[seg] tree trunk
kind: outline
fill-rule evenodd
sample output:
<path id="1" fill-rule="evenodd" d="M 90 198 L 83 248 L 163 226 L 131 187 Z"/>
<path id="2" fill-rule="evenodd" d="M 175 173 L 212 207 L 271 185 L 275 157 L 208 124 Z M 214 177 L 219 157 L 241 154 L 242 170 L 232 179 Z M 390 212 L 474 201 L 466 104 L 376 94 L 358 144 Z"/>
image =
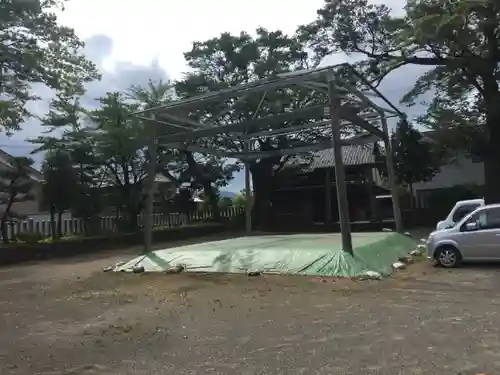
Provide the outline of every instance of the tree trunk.
<path id="1" fill-rule="evenodd" d="M 413 184 L 410 182 L 408 185 L 410 196 L 409 208 L 411 209 L 415 208 L 415 198 L 413 188 Z"/>
<path id="2" fill-rule="evenodd" d="M 487 107 L 486 122 L 488 134 L 488 143 L 484 159 L 485 189 L 485 194 L 484 198 L 487 204 L 496 203 L 500 203 L 500 111 L 499 107 L 500 97 L 500 93 L 496 93 L 492 99 L 488 100 L 489 104 Z"/>
<path id="3" fill-rule="evenodd" d="M 252 180 L 254 193 L 254 197 L 252 215 L 252 222 L 264 229 L 268 228 L 270 223 L 271 223 L 270 200 L 273 172 L 273 164 L 268 165 L 262 161 L 251 166 Z"/>
<path id="4" fill-rule="evenodd" d="M 11 209 L 17 194 L 12 194 L 14 195 L 11 195 L 6 206 L 3 214 L 0 221 L 0 230 L 4 244 L 9 244 L 10 242 L 8 236 L 8 220 L 10 213 Z M 15 183 L 11 180 L 11 184 Z"/>
<path id="5" fill-rule="evenodd" d="M 61 238 L 63 234 L 62 231 L 62 213 L 63 212 L 59 211 L 57 213 L 57 238 Z"/>
<path id="6" fill-rule="evenodd" d="M 2 237 L 3 243 L 7 245 L 8 244 L 10 243 L 8 236 L 8 230 L 7 219 L 6 217 L 2 217 L 2 218 L 0 221 L 0 229 Z"/>
<path id="7" fill-rule="evenodd" d="M 58 232 L 57 230 L 55 218 L 55 209 L 54 205 L 50 205 L 49 207 L 50 219 L 50 224 L 51 236 L 53 239 L 57 239 Z"/>
<path id="8" fill-rule="evenodd" d="M 215 193 L 213 188 L 210 182 L 206 181 L 203 184 L 205 197 L 206 196 L 208 198 L 209 206 L 211 210 L 212 215 L 212 219 L 215 221 L 219 221 L 221 220 L 221 216 L 219 204 L 216 193 Z"/>
<path id="9" fill-rule="evenodd" d="M 134 232 L 138 230 L 138 216 L 140 212 L 140 208 L 139 210 L 138 207 L 134 205 L 131 205 L 127 207 L 128 217 L 128 221 L 127 219 L 128 224 L 126 229 L 128 230 L 126 231 Z"/>

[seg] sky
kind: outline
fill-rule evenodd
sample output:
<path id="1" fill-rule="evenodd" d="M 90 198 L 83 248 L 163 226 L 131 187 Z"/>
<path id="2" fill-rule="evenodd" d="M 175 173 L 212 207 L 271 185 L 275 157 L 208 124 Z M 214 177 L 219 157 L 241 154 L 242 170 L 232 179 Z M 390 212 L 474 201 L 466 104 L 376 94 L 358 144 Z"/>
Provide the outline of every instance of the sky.
<path id="1" fill-rule="evenodd" d="M 85 103 L 90 106 L 95 104 L 94 99 L 108 91 L 125 90 L 133 84 L 145 84 L 150 79 L 178 79 L 187 69 L 182 53 L 191 49 L 192 42 L 216 37 L 223 32 L 238 33 L 242 31 L 253 32 L 258 26 L 270 29 L 280 29 L 291 35 L 299 25 L 315 20 L 317 9 L 321 8 L 324 0 L 252 0 L 186 0 L 180 1 L 136 0 L 70 0 L 64 12 L 59 15 L 59 22 L 75 29 L 78 36 L 86 42 L 85 54 L 104 72 L 102 80 L 89 85 Z M 33 147 L 24 140 L 40 134 L 40 128 L 36 120 L 30 120 L 23 126 L 23 130 L 10 138 L 0 135 L 0 147 L 13 155 L 27 155 Z M 415 80 L 408 80 L 409 71 L 400 70 L 389 76 L 383 84 L 381 91 L 396 103 Z M 244 187 L 242 174 L 238 174 L 227 189 L 236 192 Z M 47 110 L 48 99 L 30 105 L 34 112 L 43 115 Z M 402 0 L 385 0 L 386 4 L 399 12 Z M 40 86 L 36 93 L 49 99 L 51 92 Z M 410 75 L 414 77 L 420 72 L 411 67 Z M 338 58 L 334 57 L 327 61 L 335 63 Z M 413 107 L 410 112 L 417 110 Z"/>

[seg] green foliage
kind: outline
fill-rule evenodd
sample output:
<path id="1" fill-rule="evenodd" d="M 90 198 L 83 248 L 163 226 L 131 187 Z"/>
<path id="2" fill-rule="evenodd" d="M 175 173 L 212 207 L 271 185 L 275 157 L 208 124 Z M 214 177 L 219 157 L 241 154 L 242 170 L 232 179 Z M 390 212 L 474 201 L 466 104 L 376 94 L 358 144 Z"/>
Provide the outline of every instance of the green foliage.
<path id="1" fill-rule="evenodd" d="M 38 232 L 22 232 L 16 235 L 16 242 L 18 243 L 22 243 L 33 244 L 38 243 L 44 240 L 45 236 L 42 234 Z"/>
<path id="2" fill-rule="evenodd" d="M 77 37 L 72 29 L 58 24 L 54 10 L 63 8 L 65 0 L 38 0 L 28 1 L 6 0 L 0 2 L 0 32 L 2 43 L 0 43 L 0 86 L 3 96 L 0 102 L 0 126 L 7 132 L 18 130 L 21 122 L 32 115 L 26 107 L 27 102 L 38 98 L 30 92 L 31 85 L 35 83 L 43 84 L 53 89 L 62 89 L 75 88 L 81 91 L 83 83 L 91 81 L 99 77 L 98 73 L 94 65 L 81 54 L 83 44 Z"/>
<path id="3" fill-rule="evenodd" d="M 303 45 L 297 38 L 286 35 L 281 31 L 269 31 L 259 27 L 254 37 L 242 31 L 238 36 L 224 33 L 217 37 L 205 41 L 193 43 L 192 50 L 186 53 L 185 57 L 191 70 L 176 86 L 177 94 L 181 97 L 190 97 L 198 94 L 256 81 L 260 79 L 272 77 L 279 73 L 288 72 L 313 67 L 316 62 L 310 58 Z M 222 103 L 211 103 L 199 105 L 193 115 L 200 121 L 220 125 L 236 123 L 262 116 L 276 114 L 316 103 L 324 103 L 326 99 L 324 95 L 305 88 L 294 87 L 286 90 L 269 90 L 263 99 L 261 95 L 250 95 L 241 100 L 227 100 Z M 277 157 L 253 160 L 251 168 L 257 199 L 260 204 L 255 212 L 256 222 L 268 219 L 270 181 L 286 162 L 287 158 Z M 251 146 L 253 150 L 270 151 L 278 149 L 302 145 L 324 139 L 324 135 L 320 132 L 303 134 L 285 135 L 256 139 Z M 201 146 L 222 148 L 234 152 L 244 152 L 244 142 L 239 138 L 216 137 L 215 142 L 206 139 L 196 140 Z M 315 119 L 289 121 L 275 126 L 284 126 L 299 125 Z M 206 179 L 197 179 L 202 181 L 206 187 Z"/>
<path id="4" fill-rule="evenodd" d="M 72 208 L 76 199 L 77 179 L 70 156 L 65 152 L 61 150 L 50 151 L 45 157 L 45 160 L 42 166 L 42 172 L 44 177 L 44 181 L 42 185 L 43 201 L 46 208 L 53 207 L 55 212 L 61 213 Z"/>
<path id="5" fill-rule="evenodd" d="M 29 201 L 34 199 L 32 192 L 34 186 L 34 182 L 31 176 L 34 172 L 32 168 L 33 160 L 25 157 L 14 157 L 9 160 L 10 167 L 0 169 L 0 206 L 4 208 L 0 218 L 0 228 L 4 244 L 9 243 L 7 228 L 7 224 L 10 219 L 18 216 L 14 209 L 14 204 L 22 202 Z"/>
<path id="6" fill-rule="evenodd" d="M 96 222 L 94 219 L 101 210 L 103 197 L 97 190 L 102 184 L 102 172 L 99 168 L 99 163 L 96 157 L 92 136 L 95 129 L 89 124 L 87 111 L 81 105 L 81 93 L 78 89 L 60 90 L 51 103 L 49 112 L 42 120 L 42 126 L 47 129 L 42 136 L 29 140 L 40 147 L 33 152 L 45 151 L 54 152 L 61 152 L 67 155 L 71 161 L 76 184 L 73 203 L 71 210 L 75 217 L 82 218 L 85 222 L 86 231 L 93 231 L 92 224 Z"/>
<path id="7" fill-rule="evenodd" d="M 247 198 L 245 190 L 241 190 L 233 199 L 233 205 L 236 207 L 241 208 L 245 208 L 246 206 L 246 202 Z"/>
<path id="8" fill-rule="evenodd" d="M 227 197 L 223 197 L 219 199 L 219 203 L 218 203 L 221 210 L 225 210 L 233 206 L 233 201 L 231 198 Z"/>
<path id="9" fill-rule="evenodd" d="M 421 133 L 406 121 L 400 121 L 397 126 L 391 138 L 391 142 L 394 155 L 395 170 L 399 185 L 407 185 L 411 187 L 413 183 L 427 181 L 431 179 L 439 169 L 438 157 L 432 151 L 431 144 L 423 141 Z"/>
<path id="10" fill-rule="evenodd" d="M 448 0 L 406 0 L 405 12 L 400 15 L 391 14 L 387 6 L 370 4 L 365 0 L 345 0 L 337 2 L 329 1 L 318 12 L 317 20 L 299 29 L 300 38 L 320 56 L 339 51 L 362 54 L 366 59 L 357 64 L 359 69 L 369 76 L 372 82 L 378 83 L 390 72 L 404 65 L 411 64 L 429 67 L 403 99 L 404 103 L 413 104 L 423 92 L 434 95 L 426 115 L 420 121 L 438 131 L 443 137 L 443 147 L 455 147 L 481 156 L 485 162 L 486 200 L 490 202 L 500 202 L 500 147 L 500 108 L 498 104 L 500 99 L 499 80 L 500 45 L 498 41 L 500 33 L 500 3 L 492 1 Z"/>
<path id="11" fill-rule="evenodd" d="M 102 188 L 106 190 L 111 204 L 115 206 L 119 214 L 124 214 L 128 220 L 128 230 L 137 230 L 137 216 L 142 209 L 144 198 L 144 181 L 146 177 L 145 166 L 148 160 L 145 149 L 147 141 L 144 123 L 129 115 L 136 109 L 138 105 L 128 104 L 121 93 L 109 93 L 100 99 L 101 107 L 90 114 L 97 127 L 91 134 L 94 154 L 101 173 Z"/>

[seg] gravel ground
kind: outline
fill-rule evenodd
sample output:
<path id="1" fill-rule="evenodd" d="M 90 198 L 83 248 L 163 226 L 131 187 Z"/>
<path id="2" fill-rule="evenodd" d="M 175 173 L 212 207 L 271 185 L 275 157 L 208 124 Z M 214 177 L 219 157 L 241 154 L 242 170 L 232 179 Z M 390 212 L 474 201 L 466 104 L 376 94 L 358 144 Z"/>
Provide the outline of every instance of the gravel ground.
<path id="1" fill-rule="evenodd" d="M 32 375 L 37 374 L 125 375 L 136 374 L 448 374 L 497 373 L 500 368 L 500 296 L 498 292 L 500 267 L 470 266 L 451 271 L 435 268 L 424 262 L 416 264 L 384 281 L 355 281 L 298 277 L 184 274 L 177 275 L 104 273 L 99 271 L 105 266 L 138 250 L 133 249 L 120 253 L 112 253 L 97 259 L 85 258 L 12 267 L 0 269 L 0 362 L 0 374 Z"/>

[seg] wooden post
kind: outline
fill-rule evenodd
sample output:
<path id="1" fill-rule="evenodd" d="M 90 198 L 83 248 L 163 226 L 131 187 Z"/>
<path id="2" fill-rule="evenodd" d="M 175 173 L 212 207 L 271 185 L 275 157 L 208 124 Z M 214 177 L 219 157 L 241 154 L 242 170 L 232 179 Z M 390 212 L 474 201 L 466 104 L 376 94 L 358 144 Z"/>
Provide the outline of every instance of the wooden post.
<path id="1" fill-rule="evenodd" d="M 144 252 L 148 252 L 152 251 L 153 222 L 154 204 L 154 192 L 157 162 L 156 161 L 158 153 L 157 145 L 156 130 L 155 116 L 154 113 L 151 117 L 152 121 L 150 138 L 148 145 L 148 152 L 150 159 L 147 168 L 147 175 L 146 186 L 147 192 L 145 208 L 145 214 L 143 222 L 144 238 Z"/>
<path id="2" fill-rule="evenodd" d="M 378 205 L 376 200 L 376 196 L 374 191 L 375 185 L 373 175 L 373 168 L 371 167 L 365 171 L 366 181 L 367 179 L 366 187 L 367 185 L 367 190 L 370 202 L 370 216 L 371 221 L 379 221 Z"/>
<path id="3" fill-rule="evenodd" d="M 381 118 L 383 130 L 386 137 L 384 144 L 386 152 L 386 162 L 387 166 L 389 183 L 391 192 L 393 209 L 396 231 L 402 233 L 403 229 L 402 219 L 400 207 L 399 196 L 396 181 L 393 153 L 392 147 L 388 131 L 387 121 L 386 117 L 382 113 Z"/>
<path id="4" fill-rule="evenodd" d="M 339 98 L 335 94 L 335 86 L 333 81 L 333 77 L 329 77 L 328 83 L 329 103 L 329 110 L 331 119 L 332 139 L 334 155 L 335 171 L 336 186 L 342 243 L 342 249 L 347 252 L 352 254 L 353 251 L 348 206 L 344 167 L 342 157 L 342 149 L 340 131 L 339 111 L 341 103 Z"/>

